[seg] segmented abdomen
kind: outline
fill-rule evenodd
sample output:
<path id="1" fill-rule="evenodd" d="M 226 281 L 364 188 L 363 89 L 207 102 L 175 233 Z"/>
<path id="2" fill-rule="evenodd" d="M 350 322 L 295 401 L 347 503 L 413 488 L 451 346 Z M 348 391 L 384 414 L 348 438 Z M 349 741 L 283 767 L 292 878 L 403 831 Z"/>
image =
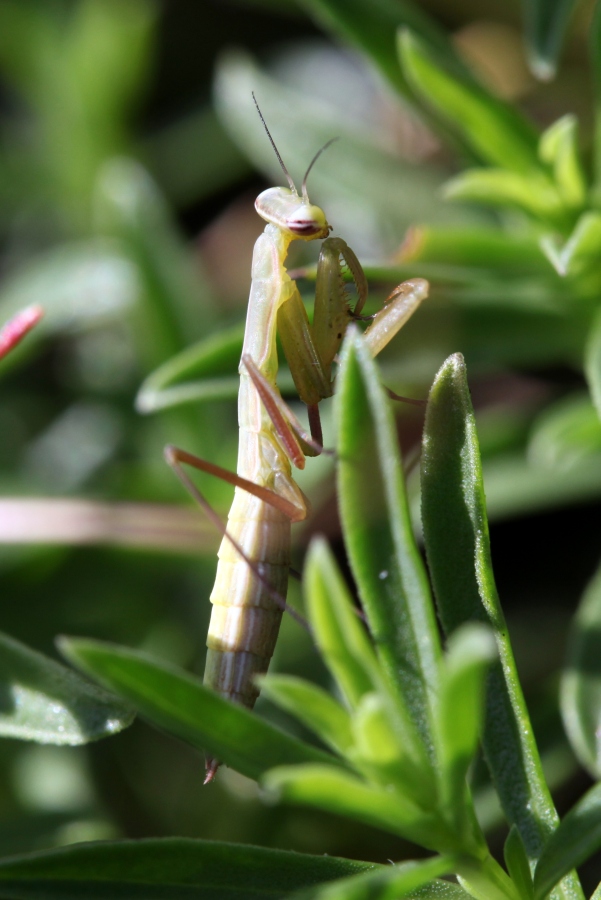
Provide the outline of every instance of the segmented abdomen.
<path id="1" fill-rule="evenodd" d="M 223 540 L 218 555 L 219 559 L 215 584 L 210 598 L 213 605 L 207 641 L 208 649 L 204 682 L 223 696 L 252 709 L 259 692 L 253 681 L 254 676 L 266 672 L 275 647 L 282 615 L 282 602 L 276 599 L 286 597 L 290 556 L 290 520 L 281 512 L 237 488 L 228 519 L 227 532 L 259 568 L 263 579 L 272 587 L 277 596 L 273 596 L 226 536 Z"/>

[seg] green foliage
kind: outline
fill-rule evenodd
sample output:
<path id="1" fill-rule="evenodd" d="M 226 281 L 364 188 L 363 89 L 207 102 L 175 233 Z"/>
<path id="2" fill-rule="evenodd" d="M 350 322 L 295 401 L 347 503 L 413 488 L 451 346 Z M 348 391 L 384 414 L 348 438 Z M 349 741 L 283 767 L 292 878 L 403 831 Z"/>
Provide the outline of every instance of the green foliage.
<path id="1" fill-rule="evenodd" d="M 71 670 L 35 652 L 4 635 L 0 635 L 0 682 L 3 694 L 2 710 L 0 714 L 0 735 L 44 744 L 77 745 L 114 734 L 131 724 L 134 714 L 129 708 L 92 684 L 80 678 Z"/>
<path id="2" fill-rule="evenodd" d="M 78 840 L 100 821 L 99 808 L 62 811 L 64 830 L 39 805 L 38 821 L 4 775 L 0 780 L 0 799 L 23 818 L 24 839 L 0 818 L 0 856 L 25 851 L 0 863 L 0 897 L 288 897 L 300 900 L 435 900 L 580 900 L 584 895 L 575 870 L 601 847 L 599 785 L 594 785 L 560 822 L 520 680 L 492 569 L 488 521 L 601 496 L 601 321 L 600 312 L 601 8 L 598 3 L 588 34 L 595 123 L 592 132 L 581 96 L 545 101 L 532 118 L 478 77 L 424 6 L 404 0 L 299 0 L 295 6 L 384 77 L 398 100 L 383 94 L 353 68 L 323 70 L 283 49 L 277 67 L 260 69 L 248 51 L 231 51 L 216 63 L 214 109 L 205 102 L 138 139 L 130 121 L 148 87 L 161 7 L 145 0 L 50 2 L 0 4 L 0 68 L 8 103 L 2 108 L 0 166 L 1 322 L 31 302 L 44 304 L 45 318 L 3 364 L 0 421 L 3 494 L 84 493 L 100 498 L 91 532 L 117 544 L 130 511 L 148 548 L 165 547 L 159 557 L 94 549 L 82 557 L 67 546 L 76 538 L 60 503 L 40 527 L 49 547 L 10 550 L 0 561 L 4 597 L 2 627 L 47 651 L 57 630 L 95 636 L 60 640 L 63 654 L 103 689 L 11 638 L 0 637 L 0 734 L 39 743 L 88 743 L 127 727 L 136 711 L 145 722 L 262 784 L 269 799 L 304 807 L 299 815 L 270 808 L 277 826 L 252 840 L 292 843 L 324 814 L 338 816 L 339 828 L 373 826 L 382 834 L 419 845 L 433 856 L 388 866 L 250 846 L 249 816 L 241 803 L 233 843 L 169 838 L 56 846 Z M 214 564 L 198 561 L 178 491 L 160 467 L 160 445 L 175 440 L 225 464 L 235 465 L 236 437 L 231 402 L 237 391 L 243 310 L 221 308 L 217 280 L 181 235 L 175 217 L 199 203 L 220 205 L 255 165 L 271 179 L 282 177 L 249 98 L 254 89 L 295 179 L 327 139 L 342 136 L 311 173 L 309 189 L 332 214 L 332 224 L 374 263 L 365 269 L 376 290 L 413 275 L 431 279 L 431 298 L 382 367 L 386 386 L 422 397 L 431 383 L 422 447 L 421 520 L 427 569 L 414 534 L 415 478 L 407 493 L 390 404 L 374 364 L 354 331 L 344 345 L 337 378 L 333 432 L 341 524 L 348 559 L 366 621 L 362 623 L 338 563 L 323 538 L 312 541 L 304 567 L 304 600 L 322 667 L 299 661 L 304 637 L 283 637 L 282 656 L 295 674 L 265 678 L 261 692 L 274 706 L 252 714 L 213 695 L 187 670 L 197 655 Z M 106 818 L 128 822 L 124 807 L 137 808 L 136 834 L 200 833 L 198 807 L 219 836 L 227 794 L 189 797 L 185 751 L 137 724 L 91 756 L 102 784 L 114 752 L 120 780 Z M 593 778 L 600 778 L 600 574 L 586 590 L 572 627 L 568 660 L 561 681 L 561 710 L 570 746 Z M 553 76 L 575 4 L 570 0 L 523 0 L 524 29 L 531 69 L 539 78 Z M 474 380 L 514 367 L 544 385 L 529 406 L 516 392 L 505 410 L 486 409 L 476 430 L 464 359 Z M 481 820 L 480 745 L 509 830 L 502 865 L 493 858 Z M 1 761 L 16 782 L 28 746 L 6 741 Z M 227 231 L 215 269 L 236 269 L 239 237 Z M 397 153 L 399 125 L 426 145 L 411 158 Z M 227 488 L 205 488 L 215 506 L 226 508 Z M 436 144 L 436 164 L 426 162 L 437 139 L 457 155 L 451 164 Z M 547 370 L 569 371 L 568 387 L 559 391 Z M 11 526 L 0 502 L 2 540 L 12 541 Z M 94 442 L 89 437 L 89 409 L 100 410 Z M 309 283 L 316 272 L 304 255 L 298 261 Z M 294 393 L 286 370 L 277 378 L 282 391 Z M 566 749 L 556 731 L 550 755 Z M 110 507 L 118 499 L 154 506 Z M 317 89 L 338 82 L 343 94 Z M 416 111 L 433 132 L 425 138 Z M 62 484 L 61 465 L 74 479 Z"/>
<path id="3" fill-rule="evenodd" d="M 0 896 L 25 898 L 35 900 L 70 897 L 80 899 L 110 900 L 117 897 L 180 900 L 232 900 L 243 895 L 250 898 L 284 898 L 299 887 L 319 883 L 375 868 L 369 864 L 329 857 L 321 857 L 215 842 L 204 842 L 180 838 L 160 840 L 125 841 L 73 846 L 62 850 L 15 858 L 0 863 Z"/>

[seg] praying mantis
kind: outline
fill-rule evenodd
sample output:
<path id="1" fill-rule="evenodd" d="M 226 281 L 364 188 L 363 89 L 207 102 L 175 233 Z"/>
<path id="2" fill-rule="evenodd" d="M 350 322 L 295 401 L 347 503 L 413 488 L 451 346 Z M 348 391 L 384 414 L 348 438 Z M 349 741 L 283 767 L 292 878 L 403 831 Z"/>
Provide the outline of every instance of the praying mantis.
<path id="1" fill-rule="evenodd" d="M 367 281 L 356 255 L 341 238 L 328 237 L 332 229 L 322 209 L 310 203 L 306 181 L 313 165 L 332 140 L 317 153 L 306 171 L 300 194 L 286 168 L 255 99 L 258 113 L 290 187 L 267 188 L 256 200 L 255 209 L 268 224 L 254 246 L 251 286 L 241 360 L 238 402 L 239 444 L 236 474 L 171 445 L 165 448 L 166 459 L 182 482 L 214 520 L 215 515 L 183 468 L 184 464 L 226 480 L 236 488 L 233 501 L 221 542 L 215 583 L 210 598 L 212 605 L 204 683 L 232 701 L 252 709 L 259 693 L 254 677 L 266 673 L 275 645 L 285 604 L 290 563 L 291 524 L 305 520 L 309 512 L 308 501 L 292 476 L 292 465 L 302 470 L 306 456 L 315 456 L 323 450 L 318 403 L 333 394 L 332 368 L 349 323 L 360 316 L 367 294 Z M 428 282 L 418 278 L 397 286 L 364 333 L 364 339 L 374 357 L 386 345 L 428 294 Z M 314 317 L 310 323 L 296 283 L 284 268 L 288 249 L 292 240 L 323 240 L 317 271 Z M 276 332 L 279 336 L 299 397 L 307 405 L 311 435 L 307 434 L 293 412 L 285 405 L 276 384 L 278 368 Z M 342 279 L 342 258 L 356 286 L 357 300 L 352 310 Z M 205 785 L 215 777 L 220 761 L 207 756 Z"/>

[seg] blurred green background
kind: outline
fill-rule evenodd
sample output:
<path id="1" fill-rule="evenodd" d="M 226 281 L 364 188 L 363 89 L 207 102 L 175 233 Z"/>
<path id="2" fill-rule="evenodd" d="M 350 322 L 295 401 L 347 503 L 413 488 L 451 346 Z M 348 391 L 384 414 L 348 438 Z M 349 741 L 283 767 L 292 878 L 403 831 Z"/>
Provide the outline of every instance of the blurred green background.
<path id="1" fill-rule="evenodd" d="M 201 673 L 218 536 L 202 519 L 162 460 L 162 446 L 169 441 L 233 469 L 236 457 L 236 371 L 254 241 L 263 227 L 252 206 L 258 192 L 282 178 L 251 101 L 253 89 L 281 152 L 297 182 L 317 149 L 332 136 L 341 137 L 312 171 L 309 192 L 372 275 L 374 308 L 394 283 L 414 273 L 432 279 L 431 297 L 384 356 L 385 382 L 400 393 L 425 398 L 433 376 L 449 352 L 464 352 L 479 420 L 497 580 L 549 773 L 563 803 L 569 803 L 585 786 L 560 728 L 556 690 L 569 619 L 595 567 L 601 543 L 601 426 L 587 394 L 582 368 L 583 347 L 600 292 L 599 276 L 585 267 L 572 278 L 561 276 L 538 245 L 546 229 L 526 220 L 523 210 L 445 200 L 442 185 L 474 156 L 453 130 L 407 101 L 368 59 L 320 27 L 319 3 L 108 0 L 0 0 L 0 322 L 31 302 L 45 306 L 44 320 L 2 367 L 0 389 L 0 629 L 50 656 L 58 633 L 93 636 L 135 646 Z M 211 789 L 201 789 L 203 764 L 198 754 L 138 722 L 124 733 L 84 749 L 42 747 L 10 740 L 0 743 L 0 855 L 106 836 L 188 835 L 379 860 L 403 856 L 398 840 L 306 811 L 262 807 L 254 784 L 225 769 Z M 594 163 L 594 95 L 587 46 L 593 4 L 577 4 L 555 79 L 537 82 L 526 63 L 518 3 L 429 0 L 418 7 L 492 92 L 522 109 L 541 131 L 567 112 L 578 116 L 585 172 Z M 294 554 L 299 569 L 309 535 L 319 530 L 337 542 L 338 528 L 328 460 L 313 461 L 301 484 L 313 501 L 315 516 L 297 532 Z M 210 383 L 160 405 L 150 380 L 135 406 L 141 384 L 159 367 L 188 346 L 214 336 L 216 350 L 177 370 L 179 382 L 210 376 Z M 292 622 L 285 622 L 274 665 L 321 678 L 308 637 Z M 419 409 L 399 407 L 399 431 L 408 462 L 415 459 L 422 418 Z M 227 511 L 231 489 L 207 479 L 202 486 L 219 512 Z M 292 253 L 291 266 L 309 266 L 316 258 L 307 245 Z M 495 819 L 483 787 L 482 815 Z M 260 711 L 275 719 L 282 715 L 260 700 Z M 569 236 L 573 221 L 556 229 Z"/>

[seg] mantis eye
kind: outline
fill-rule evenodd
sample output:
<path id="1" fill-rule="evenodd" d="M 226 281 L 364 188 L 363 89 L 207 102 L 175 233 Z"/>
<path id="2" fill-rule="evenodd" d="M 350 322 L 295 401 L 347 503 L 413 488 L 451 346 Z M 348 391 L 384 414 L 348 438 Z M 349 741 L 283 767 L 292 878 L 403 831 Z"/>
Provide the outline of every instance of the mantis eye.
<path id="1" fill-rule="evenodd" d="M 287 227 L 293 234 L 301 236 L 308 236 L 316 234 L 323 230 L 324 226 L 318 224 L 312 220 L 307 220 L 295 219 L 287 222 Z"/>
<path id="2" fill-rule="evenodd" d="M 323 210 L 319 207 L 308 204 L 302 204 L 286 222 L 286 226 L 293 234 L 304 237 L 316 235 L 324 232 L 327 234 L 330 230 Z"/>

